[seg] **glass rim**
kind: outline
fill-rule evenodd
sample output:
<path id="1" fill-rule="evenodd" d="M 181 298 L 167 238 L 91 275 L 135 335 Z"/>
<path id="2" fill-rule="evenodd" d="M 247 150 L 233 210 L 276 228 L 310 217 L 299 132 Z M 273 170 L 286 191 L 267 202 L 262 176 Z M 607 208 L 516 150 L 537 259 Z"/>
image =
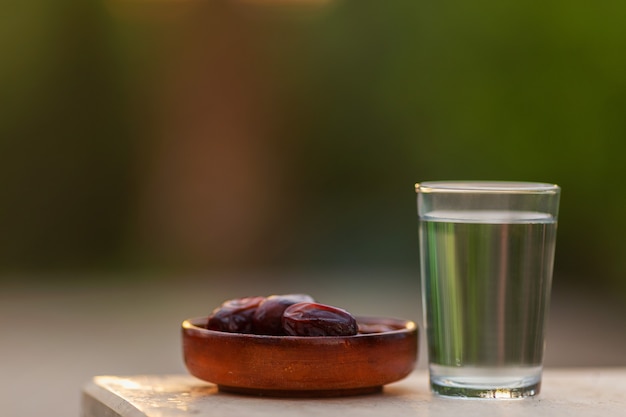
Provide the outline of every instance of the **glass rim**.
<path id="1" fill-rule="evenodd" d="M 415 189 L 416 193 L 490 193 L 513 194 L 557 194 L 561 189 L 558 185 L 549 183 L 517 181 L 495 181 L 467 180 L 449 181 L 427 181 L 415 184 Z"/>

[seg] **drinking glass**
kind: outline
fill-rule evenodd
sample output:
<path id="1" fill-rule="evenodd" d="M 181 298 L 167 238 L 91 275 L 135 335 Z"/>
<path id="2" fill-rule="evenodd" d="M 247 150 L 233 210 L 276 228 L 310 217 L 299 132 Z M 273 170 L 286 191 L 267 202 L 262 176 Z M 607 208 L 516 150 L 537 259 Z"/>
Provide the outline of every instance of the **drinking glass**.
<path id="1" fill-rule="evenodd" d="M 424 315 L 424 327 L 427 339 L 431 390 L 436 394 L 455 397 L 492 398 L 522 398 L 536 395 L 540 392 L 546 323 L 549 305 L 556 237 L 560 188 L 553 184 L 525 182 L 467 181 L 433 181 L 416 184 L 419 221 L 421 286 Z"/>

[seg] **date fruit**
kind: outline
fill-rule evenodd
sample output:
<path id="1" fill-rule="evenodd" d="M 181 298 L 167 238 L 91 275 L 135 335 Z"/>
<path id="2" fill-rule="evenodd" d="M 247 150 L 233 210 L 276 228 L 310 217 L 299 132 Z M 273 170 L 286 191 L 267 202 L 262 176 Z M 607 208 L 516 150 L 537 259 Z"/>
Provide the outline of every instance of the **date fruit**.
<path id="1" fill-rule="evenodd" d="M 286 308 L 283 314 L 282 321 L 283 328 L 286 334 L 292 336 L 345 336 L 356 335 L 358 332 L 358 326 L 356 320 L 351 314 L 344 310 L 339 308 L 317 303 L 305 302 L 290 305 Z"/>
<path id="2" fill-rule="evenodd" d="M 273 295 L 268 297 L 260 303 L 252 317 L 253 327 L 254 334 L 273 335 L 286 335 L 282 325 L 282 319 L 284 311 L 290 306 L 297 303 L 306 302 L 314 302 L 315 300 L 310 296 L 306 294 L 287 294 L 283 295 Z"/>
<path id="3" fill-rule="evenodd" d="M 252 318 L 257 308 L 266 298 L 256 296 L 254 297 L 247 297 L 229 300 L 224 302 L 221 306 L 215 309 L 209 317 L 207 323 L 207 329 L 235 333 L 252 333 L 253 329 L 253 322 Z"/>

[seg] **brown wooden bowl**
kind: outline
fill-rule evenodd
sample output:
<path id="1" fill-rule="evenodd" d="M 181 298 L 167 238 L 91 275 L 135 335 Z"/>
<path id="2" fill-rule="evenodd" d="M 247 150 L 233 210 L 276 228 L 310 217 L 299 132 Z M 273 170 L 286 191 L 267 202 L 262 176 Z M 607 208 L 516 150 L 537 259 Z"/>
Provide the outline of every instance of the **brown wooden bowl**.
<path id="1" fill-rule="evenodd" d="M 191 374 L 203 380 L 216 384 L 221 391 L 274 396 L 338 396 L 371 393 L 380 391 L 384 385 L 404 378 L 413 370 L 417 359 L 418 333 L 416 324 L 411 321 L 388 318 L 356 317 L 359 326 L 376 332 L 346 336 L 308 337 L 286 336 L 271 336 L 221 332 L 206 329 L 207 317 L 187 319 L 182 324 L 183 355 L 186 366 Z"/>

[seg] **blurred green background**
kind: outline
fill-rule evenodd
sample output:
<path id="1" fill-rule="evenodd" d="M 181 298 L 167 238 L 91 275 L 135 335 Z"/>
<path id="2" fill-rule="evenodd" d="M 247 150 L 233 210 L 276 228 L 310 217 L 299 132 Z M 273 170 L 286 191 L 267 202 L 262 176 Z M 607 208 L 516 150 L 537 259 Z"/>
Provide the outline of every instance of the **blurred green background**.
<path id="1" fill-rule="evenodd" d="M 88 2 L 73 0 L 0 3 L 0 275 L 6 283 L 34 276 L 53 281 L 97 272 L 128 277 L 163 276 L 226 270 L 391 269 L 417 271 L 417 223 L 413 183 L 437 179 L 531 180 L 557 183 L 563 187 L 554 283 L 626 293 L 626 216 L 626 194 L 622 182 L 626 173 L 626 3 L 567 1 L 536 2 L 444 1 L 227 1 L 107 0 Z"/>

